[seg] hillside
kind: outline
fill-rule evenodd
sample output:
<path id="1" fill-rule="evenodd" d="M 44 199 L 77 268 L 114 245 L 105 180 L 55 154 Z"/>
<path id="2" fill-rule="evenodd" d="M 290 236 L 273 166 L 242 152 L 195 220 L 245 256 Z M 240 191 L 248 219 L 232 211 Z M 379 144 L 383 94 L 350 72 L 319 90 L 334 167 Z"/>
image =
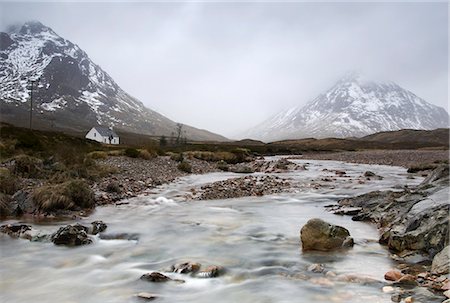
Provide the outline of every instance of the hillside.
<path id="1" fill-rule="evenodd" d="M 0 88 L 1 121 L 12 123 L 19 126 L 29 126 L 30 92 L 33 80 L 33 125 L 38 128 L 45 129 L 62 130 L 72 132 L 85 132 L 95 125 L 106 125 L 128 132 L 162 136 L 169 136 L 177 133 L 177 123 L 154 111 L 145 107 L 143 103 L 126 92 L 98 65 L 77 45 L 61 37 L 50 28 L 38 22 L 27 22 L 21 27 L 13 28 L 7 33 L 0 33 L 0 80 L 2 84 Z M 215 141 L 226 140 L 224 137 L 207 131 L 184 125 L 181 134 L 191 140 L 211 140 Z"/>

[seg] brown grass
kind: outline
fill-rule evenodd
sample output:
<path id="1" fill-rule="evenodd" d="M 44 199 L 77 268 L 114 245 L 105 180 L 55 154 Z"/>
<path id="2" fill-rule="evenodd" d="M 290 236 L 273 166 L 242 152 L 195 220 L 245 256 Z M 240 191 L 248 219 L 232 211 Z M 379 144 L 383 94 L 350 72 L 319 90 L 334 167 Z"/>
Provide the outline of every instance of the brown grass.
<path id="1" fill-rule="evenodd" d="M 49 211 L 66 210 L 71 210 L 88 209 L 94 207 L 94 194 L 85 181 L 81 180 L 73 180 L 67 182 L 55 185 L 49 185 L 40 187 L 34 190 L 32 194 L 33 203 L 39 210 L 49 212 Z"/>

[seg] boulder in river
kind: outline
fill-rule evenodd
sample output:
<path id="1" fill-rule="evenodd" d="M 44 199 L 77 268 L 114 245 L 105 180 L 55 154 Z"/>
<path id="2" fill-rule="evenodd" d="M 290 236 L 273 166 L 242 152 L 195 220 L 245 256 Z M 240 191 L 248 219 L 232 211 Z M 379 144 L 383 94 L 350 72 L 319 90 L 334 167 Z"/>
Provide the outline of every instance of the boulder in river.
<path id="1" fill-rule="evenodd" d="M 140 279 L 143 280 L 150 282 L 165 282 L 173 280 L 169 277 L 158 272 L 153 272 L 151 273 L 147 273 L 141 276 Z"/>
<path id="2" fill-rule="evenodd" d="M 186 263 L 182 263 L 174 265 L 171 267 L 171 271 L 174 272 L 183 274 L 192 273 L 198 272 L 201 266 L 201 264 L 200 263 L 192 262 L 184 262 Z"/>
<path id="3" fill-rule="evenodd" d="M 313 250 L 324 251 L 329 251 L 342 248 L 351 247 L 353 246 L 353 238 L 351 238 L 348 230 L 343 227 L 330 224 L 320 219 L 316 218 L 308 221 L 302 228 L 300 232 L 300 236 L 302 244 L 303 251 Z"/>
<path id="4" fill-rule="evenodd" d="M 93 229 L 89 232 L 94 235 L 95 235 L 106 230 L 107 226 L 103 221 L 97 220 L 98 221 L 91 222 L 92 228 Z"/>
<path id="5" fill-rule="evenodd" d="M 20 224 L 9 224 L 5 225 L 2 225 L 0 228 L 0 232 L 4 233 L 10 236 L 10 237 L 17 238 L 22 237 L 26 232 L 31 230 L 31 226 L 30 225 Z"/>
<path id="6" fill-rule="evenodd" d="M 224 267 L 212 265 L 214 266 L 209 266 L 199 272 L 198 272 L 197 276 L 201 278 L 214 278 L 222 275 L 225 271 Z"/>
<path id="7" fill-rule="evenodd" d="M 78 224 L 74 225 L 68 225 L 64 227 L 59 228 L 59 230 L 51 236 L 51 240 L 55 245 L 59 245 L 76 246 L 90 244 L 92 243 L 92 239 L 88 237 L 87 231 L 88 233 L 88 228 L 81 225 Z"/>

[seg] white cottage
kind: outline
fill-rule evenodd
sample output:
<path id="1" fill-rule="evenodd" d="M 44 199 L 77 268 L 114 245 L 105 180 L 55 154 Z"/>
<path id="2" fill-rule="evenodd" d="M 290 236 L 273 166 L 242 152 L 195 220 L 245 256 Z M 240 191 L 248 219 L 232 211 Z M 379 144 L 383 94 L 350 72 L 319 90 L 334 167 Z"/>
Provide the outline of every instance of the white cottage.
<path id="1" fill-rule="evenodd" d="M 85 137 L 88 139 L 94 140 L 102 143 L 111 144 L 119 144 L 119 136 L 110 128 L 102 126 L 95 126 L 87 133 Z"/>

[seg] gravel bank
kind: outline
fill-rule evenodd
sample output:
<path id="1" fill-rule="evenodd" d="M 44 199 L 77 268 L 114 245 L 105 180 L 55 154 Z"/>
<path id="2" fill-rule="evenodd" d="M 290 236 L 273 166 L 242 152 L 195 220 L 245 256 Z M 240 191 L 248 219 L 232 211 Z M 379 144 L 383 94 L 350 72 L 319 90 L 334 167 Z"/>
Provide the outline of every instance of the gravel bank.
<path id="1" fill-rule="evenodd" d="M 99 164 L 117 168 L 118 172 L 113 175 L 103 179 L 93 185 L 93 189 L 96 194 L 96 202 L 100 205 L 115 202 L 127 198 L 133 197 L 143 193 L 147 190 L 162 184 L 174 181 L 176 178 L 188 175 L 189 174 L 178 169 L 179 162 L 170 159 L 170 157 L 162 156 L 147 160 L 138 158 L 121 157 L 109 157 L 106 159 L 98 160 Z M 201 174 L 218 171 L 215 163 L 207 162 L 193 158 L 188 160 L 192 167 L 192 174 Z"/>
<path id="2" fill-rule="evenodd" d="M 327 160 L 334 160 L 355 163 L 388 165 L 408 167 L 425 163 L 431 163 L 435 161 L 449 160 L 449 150 L 368 150 L 366 151 L 343 152 L 327 153 L 306 153 L 302 155 L 302 159 Z"/>

